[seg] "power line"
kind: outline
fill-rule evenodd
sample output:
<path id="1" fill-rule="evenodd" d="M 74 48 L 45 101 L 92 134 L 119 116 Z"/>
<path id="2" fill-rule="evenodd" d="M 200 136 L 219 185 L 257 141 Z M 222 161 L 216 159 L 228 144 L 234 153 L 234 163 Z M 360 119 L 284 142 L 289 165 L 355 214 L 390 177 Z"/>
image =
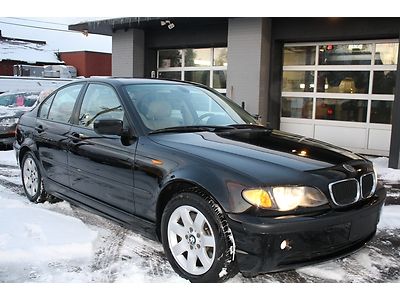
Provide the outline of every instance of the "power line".
<path id="1" fill-rule="evenodd" d="M 8 22 L 0 21 L 0 23 L 11 25 L 15 25 L 16 26 L 32 28 L 39 29 L 55 31 L 63 32 L 74 33 L 83 33 L 81 32 L 76 31 L 61 29 L 51 28 L 47 27 L 37 26 L 29 25 L 19 24 Z"/>
<path id="2" fill-rule="evenodd" d="M 30 19 L 23 18 L 11 17 L 7 17 L 8 19 L 12 19 L 28 21 L 33 22 L 49 24 L 58 25 L 67 26 L 70 24 L 61 23 L 46 21 L 42 21 Z"/>

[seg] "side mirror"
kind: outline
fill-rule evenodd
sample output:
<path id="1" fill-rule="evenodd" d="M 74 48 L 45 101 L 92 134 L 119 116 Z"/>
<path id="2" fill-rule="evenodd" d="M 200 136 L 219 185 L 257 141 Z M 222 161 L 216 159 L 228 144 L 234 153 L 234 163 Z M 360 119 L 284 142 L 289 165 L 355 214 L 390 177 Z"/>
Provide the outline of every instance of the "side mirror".
<path id="1" fill-rule="evenodd" d="M 94 121 L 94 131 L 99 134 L 102 135 L 113 135 L 122 136 L 123 134 L 123 123 L 121 120 L 113 119 L 103 119 L 99 120 Z"/>

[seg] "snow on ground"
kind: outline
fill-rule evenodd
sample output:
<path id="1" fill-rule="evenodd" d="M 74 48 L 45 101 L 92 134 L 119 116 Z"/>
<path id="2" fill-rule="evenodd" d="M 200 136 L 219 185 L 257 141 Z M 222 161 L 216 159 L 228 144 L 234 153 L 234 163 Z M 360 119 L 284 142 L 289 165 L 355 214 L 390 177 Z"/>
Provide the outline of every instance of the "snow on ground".
<path id="1" fill-rule="evenodd" d="M 15 153 L 13 150 L 8 150 L 10 151 L 1 151 L 0 154 L 0 167 L 1 165 L 6 166 L 17 166 L 17 163 Z"/>
<path id="2" fill-rule="evenodd" d="M 0 151 L 0 282 L 179 282 L 186 282 L 173 271 L 164 255 L 161 244 L 147 239 L 140 235 L 126 229 L 111 221 L 69 204 L 65 202 L 37 204 L 30 203 L 24 195 L 20 174 L 13 151 Z"/>
<path id="3" fill-rule="evenodd" d="M 173 271 L 164 254 L 161 244 L 147 239 L 138 234 L 124 228 L 114 222 L 65 202 L 37 204 L 30 203 L 25 197 L 18 168 L 15 159 L 13 151 L 2 151 L 0 155 L 0 282 L 186 282 Z M 239 282 L 400 282 L 400 205 L 390 205 L 384 207 L 376 236 L 362 249 L 344 258 L 331 260 L 325 263 L 300 268 L 296 270 L 262 275 L 252 278 L 246 278 L 239 274 L 228 281 L 232 283 Z M 387 168 L 387 158 L 377 158 L 372 160 L 378 170 L 379 177 L 385 176 L 393 182 L 400 182 L 400 172 Z"/>
<path id="4" fill-rule="evenodd" d="M 97 233 L 89 228 L 80 220 L 76 218 L 60 214 L 30 203 L 25 197 L 20 196 L 0 185 L 0 283 L 8 278 L 12 281 L 26 281 L 37 277 L 37 270 L 52 267 L 53 262 L 66 262 L 78 266 L 91 260 L 93 256 L 93 243 L 96 238 Z M 52 279 L 48 277 L 52 272 L 47 272 L 43 278 L 45 282 Z"/>
<path id="5" fill-rule="evenodd" d="M 400 205 L 390 205 L 392 206 L 387 206 L 383 208 L 382 216 L 378 225 L 378 230 L 391 229 L 399 229 L 400 227 Z"/>
<path id="6" fill-rule="evenodd" d="M 386 182 L 397 182 L 397 184 L 400 180 L 400 169 L 396 169 L 388 168 L 388 161 L 389 161 L 387 157 L 379 157 L 377 158 L 372 158 L 370 159 L 373 163 L 376 170 L 378 174 L 378 178 Z"/>
<path id="7" fill-rule="evenodd" d="M 92 254 L 92 243 L 96 237 L 96 233 L 88 228 L 81 220 L 53 212 L 49 210 L 23 203 L 22 201 L 15 201 L 18 195 L 15 196 L 5 190 L 5 188 L 0 186 L 0 254 L 0 264 L 5 264 L 26 263 L 32 261 L 46 261 L 60 258 L 65 259 L 90 258 Z M 8 196 L 12 196 L 13 200 L 3 199 Z"/>

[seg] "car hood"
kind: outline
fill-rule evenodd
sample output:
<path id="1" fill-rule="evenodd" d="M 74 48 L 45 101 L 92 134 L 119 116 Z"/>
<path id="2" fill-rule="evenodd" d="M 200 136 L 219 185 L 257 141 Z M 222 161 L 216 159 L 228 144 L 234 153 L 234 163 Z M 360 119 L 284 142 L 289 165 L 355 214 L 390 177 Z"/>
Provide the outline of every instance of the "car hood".
<path id="1" fill-rule="evenodd" d="M 269 169 L 283 170 L 282 168 L 300 171 L 307 171 L 331 168 L 337 165 L 357 160 L 367 161 L 360 156 L 344 149 L 319 141 L 288 133 L 276 130 L 245 129 L 247 130 L 236 129 L 230 131 L 218 132 L 170 133 L 151 135 L 150 137 L 154 142 L 219 163 L 244 172 L 248 170 L 253 174 L 259 170 L 261 165 L 269 164 Z"/>

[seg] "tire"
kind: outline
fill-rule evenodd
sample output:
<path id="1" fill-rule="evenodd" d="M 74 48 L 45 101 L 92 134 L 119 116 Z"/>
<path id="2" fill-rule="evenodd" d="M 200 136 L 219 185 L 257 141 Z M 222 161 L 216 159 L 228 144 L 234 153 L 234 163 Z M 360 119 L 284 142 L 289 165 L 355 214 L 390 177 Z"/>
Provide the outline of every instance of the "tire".
<path id="1" fill-rule="evenodd" d="M 234 276 L 237 272 L 236 264 L 234 260 L 235 250 L 235 246 L 232 233 L 225 218 L 222 210 L 211 197 L 196 189 L 189 189 L 173 196 L 166 206 L 162 216 L 161 225 L 161 233 L 162 241 L 165 253 L 172 267 L 180 276 L 193 282 L 222 282 Z"/>
<path id="2" fill-rule="evenodd" d="M 43 184 L 43 180 L 38 163 L 36 159 L 31 152 L 27 152 L 24 156 L 21 164 L 21 168 L 22 180 L 25 193 L 27 197 L 31 202 L 38 203 L 42 203 L 49 199 L 50 197 L 45 190 Z"/>

